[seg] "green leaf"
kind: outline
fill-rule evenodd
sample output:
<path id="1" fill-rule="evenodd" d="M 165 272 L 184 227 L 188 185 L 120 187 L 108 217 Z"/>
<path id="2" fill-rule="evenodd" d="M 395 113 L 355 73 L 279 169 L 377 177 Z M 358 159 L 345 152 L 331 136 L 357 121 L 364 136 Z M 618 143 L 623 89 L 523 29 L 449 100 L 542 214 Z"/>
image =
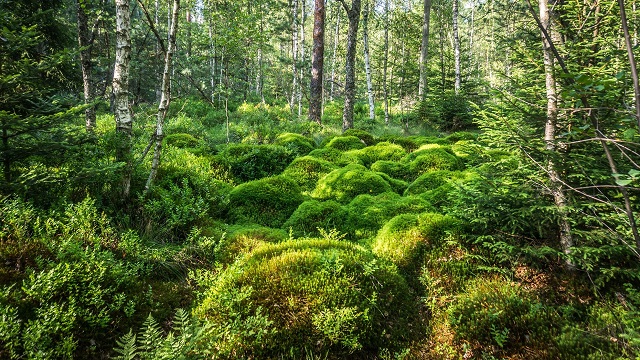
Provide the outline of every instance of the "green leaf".
<path id="1" fill-rule="evenodd" d="M 618 185 L 623 186 L 629 185 L 632 181 L 633 180 L 627 179 L 617 179 L 616 182 Z"/>

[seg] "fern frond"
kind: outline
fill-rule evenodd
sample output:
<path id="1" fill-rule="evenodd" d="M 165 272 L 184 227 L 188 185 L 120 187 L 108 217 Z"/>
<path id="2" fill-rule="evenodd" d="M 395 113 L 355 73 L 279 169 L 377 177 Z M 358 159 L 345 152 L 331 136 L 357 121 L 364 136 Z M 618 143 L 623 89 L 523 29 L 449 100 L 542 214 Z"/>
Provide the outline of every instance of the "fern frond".
<path id="1" fill-rule="evenodd" d="M 133 360 L 136 358 L 138 350 L 136 344 L 136 335 L 130 330 L 128 334 L 123 335 L 120 339 L 116 341 L 117 346 L 114 351 L 121 355 L 114 359 L 121 360 Z"/>

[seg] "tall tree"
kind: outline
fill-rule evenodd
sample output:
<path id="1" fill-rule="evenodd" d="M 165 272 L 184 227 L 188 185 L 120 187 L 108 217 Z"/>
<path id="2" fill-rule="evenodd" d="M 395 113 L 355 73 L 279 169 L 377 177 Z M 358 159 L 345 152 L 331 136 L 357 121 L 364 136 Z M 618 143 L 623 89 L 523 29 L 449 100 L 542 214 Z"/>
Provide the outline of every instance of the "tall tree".
<path id="1" fill-rule="evenodd" d="M 461 85 L 461 76 L 460 41 L 458 28 L 459 8 L 459 0 L 453 0 L 453 40 L 454 50 L 455 72 L 455 82 L 454 86 L 456 94 L 459 93 Z"/>
<path id="2" fill-rule="evenodd" d="M 291 0 L 291 12 L 292 16 L 291 25 L 291 37 L 292 65 L 292 83 L 290 101 L 290 108 L 292 115 L 294 112 L 294 108 L 297 96 L 298 88 L 298 33 L 298 10 L 299 0 Z"/>
<path id="3" fill-rule="evenodd" d="M 91 54 L 94 38 L 89 30 L 87 9 L 88 5 L 86 0 L 77 0 L 77 7 L 78 44 L 80 48 L 80 60 L 82 73 L 84 101 L 87 106 L 93 102 L 93 94 L 94 92 L 92 78 L 92 65 Z M 96 115 L 94 106 L 88 106 L 85 111 L 85 124 L 87 131 L 92 131 L 96 123 Z"/>
<path id="4" fill-rule="evenodd" d="M 372 75 L 369 48 L 368 20 L 369 16 L 369 6 L 370 2 L 366 1 L 364 5 L 363 16 L 363 40 L 364 54 L 365 70 L 367 86 L 368 101 L 369 107 L 369 118 L 374 121 L 375 115 L 375 107 L 373 90 Z"/>
<path id="5" fill-rule="evenodd" d="M 118 144 L 116 152 L 116 160 L 125 163 L 125 167 L 122 182 L 122 194 L 124 199 L 129 198 L 131 183 L 132 161 L 132 128 L 133 120 L 129 105 L 129 75 L 131 55 L 131 30 L 130 7 L 128 0 L 116 0 L 116 52 L 112 86 L 114 98 L 114 111 L 116 126 L 116 131 L 118 138 Z"/>
<path id="6" fill-rule="evenodd" d="M 389 32 L 390 0 L 385 0 L 384 17 L 384 43 L 383 66 L 383 86 L 384 108 L 384 116 L 385 124 L 389 126 L 389 97 L 388 74 L 389 43 Z"/>
<path id="7" fill-rule="evenodd" d="M 431 0 L 423 0 L 423 9 L 424 13 L 423 16 L 422 37 L 420 57 L 420 73 L 418 94 L 420 99 L 423 100 L 426 94 L 427 72 L 428 51 L 429 35 L 430 20 L 431 4 Z"/>
<path id="8" fill-rule="evenodd" d="M 349 22 L 349 26 L 347 36 L 347 46 L 345 66 L 345 99 L 343 113 L 343 123 L 342 127 L 343 131 L 353 128 L 353 113 L 355 101 L 355 61 L 357 41 L 357 33 L 359 24 L 361 7 L 361 0 L 352 0 L 351 7 L 343 0 L 339 0 L 342 4 L 347 14 Z"/>
<path id="9" fill-rule="evenodd" d="M 309 120 L 321 124 L 322 103 L 323 91 L 323 84 L 324 44 L 324 34 L 326 13 L 324 0 L 315 0 L 314 18 L 313 39 L 312 65 L 310 87 Z"/>
<path id="10" fill-rule="evenodd" d="M 336 77 L 335 66 L 336 62 L 337 52 L 339 42 L 340 18 L 340 4 L 337 4 L 338 8 L 336 12 L 336 23 L 335 27 L 333 49 L 332 54 L 331 67 L 330 86 L 330 90 L 329 97 L 332 102 L 333 100 Z"/>

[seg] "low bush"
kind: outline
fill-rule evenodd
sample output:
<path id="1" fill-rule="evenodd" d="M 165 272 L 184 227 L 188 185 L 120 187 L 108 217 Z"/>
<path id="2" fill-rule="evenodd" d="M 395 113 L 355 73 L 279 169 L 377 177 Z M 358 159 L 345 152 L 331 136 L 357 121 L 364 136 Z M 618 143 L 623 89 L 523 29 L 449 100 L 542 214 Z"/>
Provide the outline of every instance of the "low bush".
<path id="1" fill-rule="evenodd" d="M 279 135 L 276 139 L 274 143 L 278 145 L 282 146 L 290 151 L 297 157 L 306 155 L 313 150 L 315 146 L 314 142 L 310 139 L 299 134 L 289 133 L 284 133 Z"/>
<path id="2" fill-rule="evenodd" d="M 244 182 L 263 178 L 280 174 L 291 162 L 295 157 L 294 153 L 282 146 L 276 145 L 260 145 L 238 144 L 233 144 L 226 147 L 218 156 L 221 161 L 229 167 L 231 173 L 238 182 Z"/>
<path id="3" fill-rule="evenodd" d="M 347 219 L 347 213 L 339 203 L 331 200 L 322 202 L 315 200 L 310 200 L 302 203 L 291 216 L 283 226 L 283 229 L 292 231 L 293 235 L 297 237 L 304 237 L 321 236 L 319 228 L 328 232 L 333 229 L 344 232 Z"/>
<path id="4" fill-rule="evenodd" d="M 315 354 L 330 354 L 332 358 L 356 358 L 377 356 L 381 349 L 398 349 L 417 336 L 420 328 L 416 322 L 416 308 L 409 288 L 394 266 L 377 258 L 363 248 L 347 242 L 329 239 L 292 240 L 277 244 L 264 244 L 213 279 L 205 282 L 201 301 L 195 311 L 198 316 L 207 320 L 212 326 L 214 347 L 220 350 L 222 356 L 228 358 L 272 358 L 287 357 L 300 358 L 310 351 Z"/>
<path id="5" fill-rule="evenodd" d="M 312 194 L 313 197 L 321 200 L 328 199 L 332 199 L 342 203 L 347 203 L 356 196 L 360 194 L 367 194 L 374 195 L 392 190 L 391 186 L 379 175 L 358 164 L 351 164 L 339 169 L 335 170 L 328 174 L 320 180 Z"/>
<path id="6" fill-rule="evenodd" d="M 355 136 L 336 136 L 331 139 L 325 146 L 327 148 L 334 149 L 342 151 L 354 150 L 359 149 L 366 147 L 365 143 L 362 140 Z"/>
<path id="7" fill-rule="evenodd" d="M 239 185 L 232 190 L 229 195 L 229 218 L 232 222 L 239 223 L 252 223 L 275 228 L 281 227 L 283 224 L 303 201 L 300 187 L 292 180 L 283 176 L 275 176 L 277 177 L 266 178 L 249 182 Z"/>
<path id="8" fill-rule="evenodd" d="M 337 168 L 335 165 L 328 161 L 311 156 L 297 157 L 284 171 L 283 175 L 292 179 L 301 187 L 303 191 L 312 191 L 320 178 Z"/>

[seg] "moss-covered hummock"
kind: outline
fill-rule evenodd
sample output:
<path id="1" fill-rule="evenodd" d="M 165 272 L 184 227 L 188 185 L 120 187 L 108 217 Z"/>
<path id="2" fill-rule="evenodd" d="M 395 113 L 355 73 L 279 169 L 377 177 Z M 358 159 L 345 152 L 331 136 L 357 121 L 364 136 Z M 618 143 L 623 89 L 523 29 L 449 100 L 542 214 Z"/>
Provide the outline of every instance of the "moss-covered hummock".
<path id="1" fill-rule="evenodd" d="M 291 162 L 295 158 L 295 154 L 285 147 L 278 145 L 261 145 L 239 144 L 233 144 L 225 148 L 218 156 L 219 161 L 228 166 L 232 174 L 237 182 L 244 182 L 263 178 L 280 174 Z"/>
<path id="2" fill-rule="evenodd" d="M 345 155 L 358 158 L 362 163 L 364 165 L 368 167 L 375 162 L 379 160 L 383 160 L 398 161 L 408 154 L 406 152 L 401 146 L 387 142 L 383 142 L 372 146 L 357 150 L 352 150 L 345 153 Z"/>
<path id="3" fill-rule="evenodd" d="M 330 162 L 322 159 L 311 156 L 297 157 L 285 170 L 282 174 L 294 180 L 304 191 L 312 191 L 320 178 L 337 168 L 337 166 Z"/>
<path id="4" fill-rule="evenodd" d="M 367 194 L 374 195 L 392 190 L 391 185 L 379 175 L 358 164 L 351 164 L 342 168 L 335 170 L 328 174 L 320 180 L 312 194 L 313 197 L 321 200 L 332 199 L 342 203 L 347 203 L 356 196 L 362 194 Z"/>
<path id="5" fill-rule="evenodd" d="M 325 146 L 325 148 L 330 148 L 342 151 L 361 149 L 366 146 L 364 142 L 359 138 L 355 136 L 336 136 L 331 139 Z"/>
<path id="6" fill-rule="evenodd" d="M 341 232 L 347 232 L 345 228 L 347 221 L 347 211 L 338 203 L 331 200 L 322 202 L 315 200 L 310 200 L 302 203 L 291 216 L 283 226 L 283 229 L 292 231 L 294 236 L 300 237 L 320 236 L 320 229 L 324 230 L 328 232 L 335 229 Z"/>
<path id="7" fill-rule="evenodd" d="M 282 133 L 275 140 L 274 144 L 282 146 L 286 148 L 292 152 L 296 156 L 302 156 L 306 155 L 314 149 L 315 147 L 314 141 L 302 135 L 293 133 Z"/>
<path id="8" fill-rule="evenodd" d="M 330 354 L 330 358 L 377 358 L 381 349 L 397 350 L 403 347 L 423 329 L 416 322 L 416 304 L 410 289 L 392 264 L 377 258 L 370 252 L 352 243 L 328 239 L 304 239 L 262 245 L 217 276 L 202 295 L 202 300 L 195 311 L 196 315 L 211 322 L 215 329 L 223 329 L 222 336 L 212 337 L 215 347 L 231 358 L 304 358 L 305 354 Z"/>

